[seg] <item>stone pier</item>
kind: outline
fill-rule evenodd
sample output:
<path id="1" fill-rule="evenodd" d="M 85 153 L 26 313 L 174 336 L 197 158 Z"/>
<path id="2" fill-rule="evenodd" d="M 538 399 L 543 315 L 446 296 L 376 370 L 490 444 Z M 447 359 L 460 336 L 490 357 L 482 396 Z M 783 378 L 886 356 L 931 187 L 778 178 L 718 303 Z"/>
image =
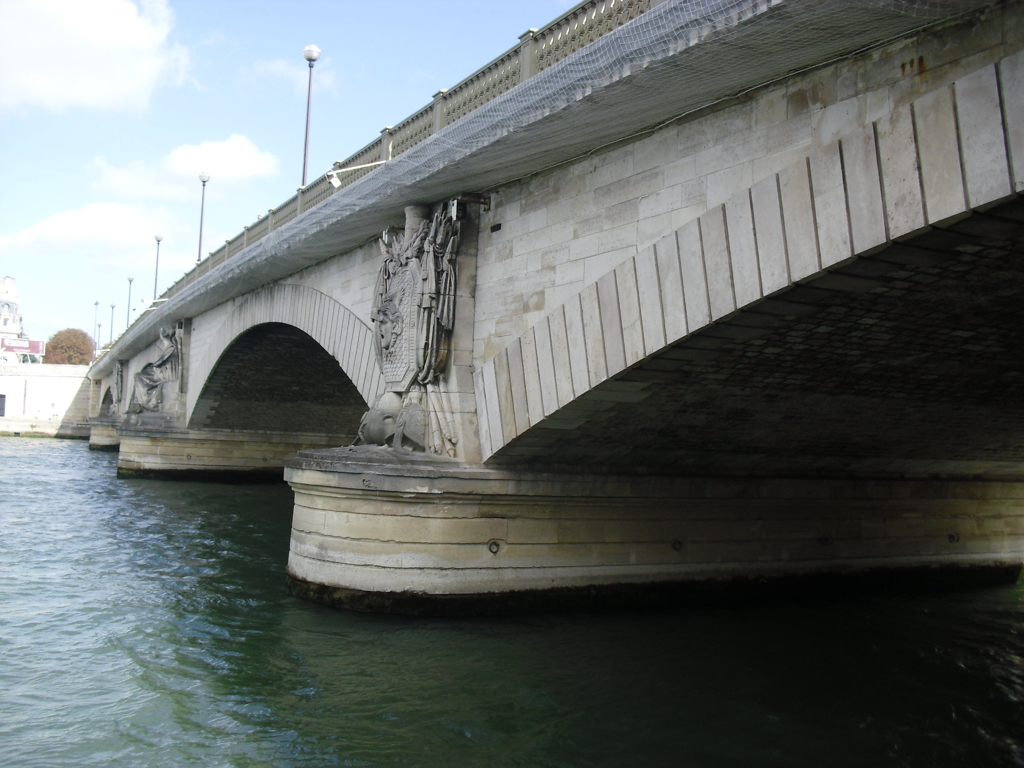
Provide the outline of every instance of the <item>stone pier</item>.
<path id="1" fill-rule="evenodd" d="M 287 461 L 286 477 L 296 495 L 288 576 L 294 591 L 345 608 L 388 612 L 448 614 L 578 607 L 647 605 L 766 594 L 779 589 L 817 589 L 824 593 L 841 586 L 884 585 L 894 588 L 918 582 L 991 583 L 1015 579 L 1020 571 L 1024 516 L 1024 482 L 706 478 L 509 471 L 421 457 L 401 457 L 386 449 L 353 447 L 303 451 Z"/>

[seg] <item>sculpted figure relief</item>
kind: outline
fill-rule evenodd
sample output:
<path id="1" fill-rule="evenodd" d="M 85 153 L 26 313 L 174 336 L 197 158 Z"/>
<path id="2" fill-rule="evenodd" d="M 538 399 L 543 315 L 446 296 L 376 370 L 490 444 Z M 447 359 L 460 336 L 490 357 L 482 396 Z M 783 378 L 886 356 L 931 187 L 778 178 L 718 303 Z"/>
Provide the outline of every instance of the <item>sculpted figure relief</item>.
<path id="1" fill-rule="evenodd" d="M 382 261 L 376 284 L 372 316 L 376 329 L 374 340 L 376 356 L 385 380 L 386 392 L 362 419 L 356 444 L 390 445 L 397 451 L 421 451 L 454 457 L 456 438 L 444 376 L 447 367 L 454 318 L 460 224 L 450 217 L 445 206 L 429 219 L 429 208 L 411 205 L 406 210 L 406 228 L 391 244 L 381 241 Z"/>
<path id="2" fill-rule="evenodd" d="M 112 402 L 109 406 L 105 415 L 116 416 L 123 393 L 124 360 L 118 360 L 115 369 L 115 374 L 112 389 Z"/>
<path id="3" fill-rule="evenodd" d="M 146 365 L 135 375 L 131 399 L 128 409 L 129 413 L 137 414 L 143 411 L 159 411 L 161 402 L 161 385 L 165 382 L 178 380 L 180 365 L 179 349 L 174 330 L 168 327 L 162 327 L 158 344 L 161 351 L 157 360 Z"/>

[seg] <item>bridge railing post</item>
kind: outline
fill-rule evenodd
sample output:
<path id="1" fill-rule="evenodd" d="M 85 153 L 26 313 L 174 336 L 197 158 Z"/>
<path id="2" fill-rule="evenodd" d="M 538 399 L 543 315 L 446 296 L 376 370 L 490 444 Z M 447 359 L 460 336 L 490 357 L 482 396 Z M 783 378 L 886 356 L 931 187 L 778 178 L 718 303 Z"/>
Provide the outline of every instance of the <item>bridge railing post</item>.
<path id="1" fill-rule="evenodd" d="M 537 28 L 531 28 L 519 36 L 520 43 L 519 53 L 520 75 L 520 82 L 523 82 L 534 75 L 536 67 L 536 55 L 537 45 L 536 38 Z"/>
<path id="2" fill-rule="evenodd" d="M 444 127 L 446 123 L 444 113 L 444 96 L 447 92 L 447 89 L 442 89 L 433 95 L 433 111 L 434 125 L 433 132 L 436 133 Z"/>

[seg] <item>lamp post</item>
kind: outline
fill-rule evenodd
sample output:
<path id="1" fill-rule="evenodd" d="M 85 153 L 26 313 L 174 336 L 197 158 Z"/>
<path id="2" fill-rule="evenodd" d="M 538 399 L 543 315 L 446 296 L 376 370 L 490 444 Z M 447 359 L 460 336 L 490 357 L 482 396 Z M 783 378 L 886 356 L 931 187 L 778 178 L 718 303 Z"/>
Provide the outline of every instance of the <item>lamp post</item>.
<path id="1" fill-rule="evenodd" d="M 197 258 L 197 264 L 201 261 L 202 257 L 203 219 L 204 219 L 205 197 L 205 189 L 206 183 L 210 180 L 210 176 L 204 172 L 200 172 L 199 179 L 202 184 L 201 214 L 200 218 L 199 239 L 199 244 Z"/>
<path id="2" fill-rule="evenodd" d="M 102 328 L 102 323 L 99 323 L 97 327 L 97 334 L 98 338 L 101 334 Z M 98 348 L 98 344 L 97 342 L 97 346 Z"/>
<path id="3" fill-rule="evenodd" d="M 110 337 L 109 342 L 112 346 L 113 336 L 113 330 L 114 314 L 115 304 L 112 303 L 110 306 L 111 308 L 111 316 L 110 331 L 109 330 Z"/>
<path id="4" fill-rule="evenodd" d="M 307 106 L 303 165 L 302 180 L 302 187 L 306 187 L 308 156 L 309 135 L 310 127 L 311 95 L 314 62 L 320 57 L 321 51 L 316 45 L 311 44 L 305 47 L 302 54 L 309 64 L 309 77 L 307 99 Z"/>
<path id="5" fill-rule="evenodd" d="M 98 311 L 99 301 L 97 300 L 94 304 L 94 351 L 98 349 L 99 344 L 98 339 Z"/>
<path id="6" fill-rule="evenodd" d="M 156 261 L 154 279 L 154 284 L 153 299 L 155 300 L 157 297 L 158 271 L 159 267 L 159 258 L 160 244 L 163 238 L 163 236 L 159 234 L 155 235 L 155 240 L 157 244 L 156 251 Z"/>
<path id="7" fill-rule="evenodd" d="M 128 298 L 126 312 L 126 331 L 130 324 L 130 313 L 131 297 L 133 277 L 128 277 Z"/>

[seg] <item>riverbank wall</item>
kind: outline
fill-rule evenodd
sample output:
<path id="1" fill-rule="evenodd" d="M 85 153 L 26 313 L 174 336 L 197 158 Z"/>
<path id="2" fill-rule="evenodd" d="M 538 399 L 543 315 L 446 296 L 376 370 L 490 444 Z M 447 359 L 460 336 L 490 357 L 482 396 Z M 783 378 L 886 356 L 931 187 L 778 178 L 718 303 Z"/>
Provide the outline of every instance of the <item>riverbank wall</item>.
<path id="1" fill-rule="evenodd" d="M 11 363 L 3 363 L 0 367 L 0 434 L 35 436 L 49 436 L 88 439 L 90 430 L 88 422 L 92 385 L 86 375 L 90 366 L 82 365 L 54 365 Z"/>

